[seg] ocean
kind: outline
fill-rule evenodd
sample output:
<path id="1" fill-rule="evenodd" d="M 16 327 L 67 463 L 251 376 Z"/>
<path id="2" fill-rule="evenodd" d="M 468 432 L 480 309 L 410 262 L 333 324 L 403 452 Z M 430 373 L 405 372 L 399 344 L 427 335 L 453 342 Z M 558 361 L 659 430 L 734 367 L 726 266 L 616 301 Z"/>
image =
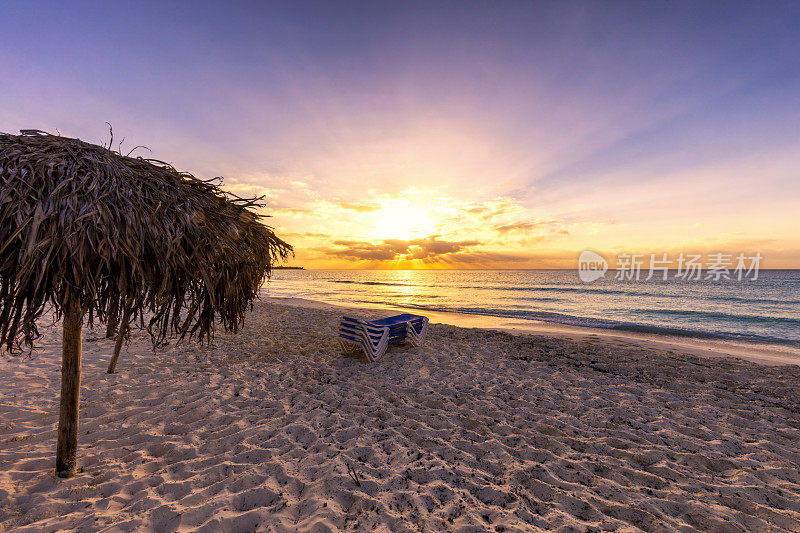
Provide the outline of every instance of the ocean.
<path id="1" fill-rule="evenodd" d="M 670 271 L 668 280 L 616 280 L 612 269 L 605 277 L 590 283 L 581 282 L 577 271 L 565 270 L 275 270 L 263 289 L 268 296 L 291 296 L 327 302 L 363 306 L 395 306 L 413 309 L 464 313 L 552 322 L 580 326 L 693 337 L 800 346 L 800 270 L 761 270 L 757 280 L 683 280 Z"/>

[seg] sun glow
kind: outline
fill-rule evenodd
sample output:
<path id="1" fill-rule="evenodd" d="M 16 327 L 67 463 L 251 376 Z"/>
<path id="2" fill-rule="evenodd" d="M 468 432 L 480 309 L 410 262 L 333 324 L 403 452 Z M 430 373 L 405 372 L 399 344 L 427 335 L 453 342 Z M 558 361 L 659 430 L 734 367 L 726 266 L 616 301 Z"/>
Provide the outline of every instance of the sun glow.
<path id="1" fill-rule="evenodd" d="M 430 236 L 436 233 L 436 223 L 428 214 L 427 210 L 417 205 L 412 204 L 409 200 L 403 198 L 384 201 L 380 210 L 375 213 L 376 219 L 369 236 L 376 239 L 397 239 L 408 240 Z"/>

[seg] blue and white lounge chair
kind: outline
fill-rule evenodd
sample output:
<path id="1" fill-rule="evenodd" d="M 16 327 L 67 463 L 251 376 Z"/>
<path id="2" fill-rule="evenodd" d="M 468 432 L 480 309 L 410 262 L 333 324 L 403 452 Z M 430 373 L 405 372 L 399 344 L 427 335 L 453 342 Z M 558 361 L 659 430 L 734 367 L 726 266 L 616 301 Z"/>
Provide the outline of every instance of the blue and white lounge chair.
<path id="1" fill-rule="evenodd" d="M 340 322 L 339 329 L 339 342 L 346 353 L 352 353 L 362 350 L 368 361 L 373 362 L 381 358 L 390 345 L 408 342 L 415 346 L 419 346 L 424 342 L 429 318 L 422 316 L 405 313 L 369 322 L 351 317 L 343 317 Z"/>

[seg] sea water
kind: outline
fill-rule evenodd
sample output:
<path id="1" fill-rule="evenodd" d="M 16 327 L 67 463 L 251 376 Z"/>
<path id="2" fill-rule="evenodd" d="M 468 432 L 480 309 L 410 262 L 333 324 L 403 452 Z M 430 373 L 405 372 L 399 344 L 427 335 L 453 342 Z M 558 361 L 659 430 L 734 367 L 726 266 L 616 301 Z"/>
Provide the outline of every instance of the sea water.
<path id="1" fill-rule="evenodd" d="M 573 325 L 695 337 L 716 338 L 800 346 L 800 270 L 761 270 L 756 280 L 686 280 L 669 271 L 667 280 L 661 279 L 661 272 L 651 280 L 617 280 L 612 269 L 605 277 L 590 283 L 581 282 L 577 271 L 565 270 L 275 270 L 270 281 L 265 286 L 265 294 L 272 296 L 292 296 L 322 301 L 363 306 L 395 306 L 423 310 L 444 311 L 553 322 Z"/>

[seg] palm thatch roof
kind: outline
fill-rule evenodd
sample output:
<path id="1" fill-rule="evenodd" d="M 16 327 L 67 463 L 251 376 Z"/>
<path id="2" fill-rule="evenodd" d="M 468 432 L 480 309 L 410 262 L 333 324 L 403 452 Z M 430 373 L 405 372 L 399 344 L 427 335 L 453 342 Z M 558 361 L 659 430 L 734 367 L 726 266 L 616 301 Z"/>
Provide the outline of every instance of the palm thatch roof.
<path id="1" fill-rule="evenodd" d="M 31 345 L 39 335 L 36 322 L 51 307 L 59 318 L 67 294 L 78 295 L 90 325 L 95 321 L 106 322 L 113 306 L 126 307 L 141 325 L 148 327 L 155 343 L 163 342 L 169 335 L 211 338 L 217 325 L 236 331 L 273 264 L 287 257 L 293 249 L 260 221 L 263 217 L 255 212 L 260 199 L 242 199 L 223 192 L 217 180 L 203 181 L 160 161 L 126 156 L 97 145 L 33 130 L 23 130 L 21 135 L 0 134 L 0 347 L 12 352 Z"/>

